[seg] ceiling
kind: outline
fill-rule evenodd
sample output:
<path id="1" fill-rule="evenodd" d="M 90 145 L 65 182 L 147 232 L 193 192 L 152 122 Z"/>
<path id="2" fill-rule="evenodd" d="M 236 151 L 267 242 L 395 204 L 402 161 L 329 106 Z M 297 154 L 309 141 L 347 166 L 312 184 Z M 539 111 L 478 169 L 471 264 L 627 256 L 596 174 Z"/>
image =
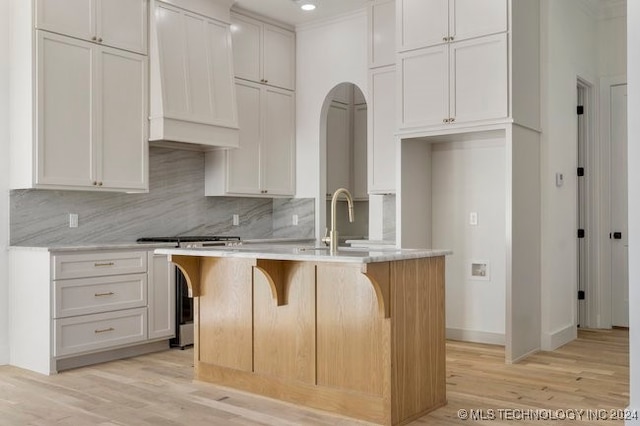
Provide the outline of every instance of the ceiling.
<path id="1" fill-rule="evenodd" d="M 306 12 L 301 10 L 297 0 L 235 0 L 235 6 L 270 18 L 285 23 L 295 26 L 313 21 L 327 18 L 360 9 L 369 4 L 371 0 L 315 0 L 317 7 L 314 11 Z"/>

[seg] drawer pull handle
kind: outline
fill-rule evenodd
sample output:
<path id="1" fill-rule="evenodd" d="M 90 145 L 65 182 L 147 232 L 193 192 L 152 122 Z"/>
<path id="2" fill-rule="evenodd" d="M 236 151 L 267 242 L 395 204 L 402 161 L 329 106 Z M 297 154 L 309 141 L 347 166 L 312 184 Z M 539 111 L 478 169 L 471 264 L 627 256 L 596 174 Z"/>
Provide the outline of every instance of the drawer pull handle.
<path id="1" fill-rule="evenodd" d="M 108 332 L 114 331 L 116 330 L 112 327 L 111 327 L 104 329 L 100 329 L 94 330 L 94 333 L 97 334 Z"/>
<path id="2" fill-rule="evenodd" d="M 104 263 L 94 263 L 94 266 L 97 267 L 113 266 L 116 264 L 113 262 L 106 262 Z"/>
<path id="3" fill-rule="evenodd" d="M 113 292 L 108 292 L 104 293 L 95 293 L 94 295 L 95 297 L 99 297 L 110 296 L 116 294 Z"/>

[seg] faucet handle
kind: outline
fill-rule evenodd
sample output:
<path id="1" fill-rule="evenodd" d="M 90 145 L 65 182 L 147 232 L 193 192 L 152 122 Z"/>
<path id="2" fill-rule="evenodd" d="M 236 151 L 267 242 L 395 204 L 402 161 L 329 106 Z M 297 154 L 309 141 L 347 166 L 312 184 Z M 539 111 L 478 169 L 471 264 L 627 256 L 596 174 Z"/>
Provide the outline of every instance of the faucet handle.
<path id="1" fill-rule="evenodd" d="M 330 244 L 330 241 L 329 232 L 328 228 L 325 228 L 325 236 L 320 240 L 327 246 L 331 245 Z"/>

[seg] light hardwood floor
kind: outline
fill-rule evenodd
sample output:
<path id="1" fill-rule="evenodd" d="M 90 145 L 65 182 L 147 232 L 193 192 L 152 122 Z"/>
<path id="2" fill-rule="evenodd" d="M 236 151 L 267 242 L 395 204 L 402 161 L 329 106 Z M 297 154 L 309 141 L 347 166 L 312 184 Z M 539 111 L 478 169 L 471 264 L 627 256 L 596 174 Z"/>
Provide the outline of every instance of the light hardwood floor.
<path id="1" fill-rule="evenodd" d="M 363 423 L 221 388 L 192 380 L 192 351 L 171 350 L 165 352 L 73 370 L 49 377 L 7 366 L 0 367 L 0 426 L 43 425 L 65 425 L 72 426 L 95 425 L 211 426 L 224 425 L 354 425 Z M 492 408 L 497 419 L 482 424 L 553 425 L 570 424 L 589 425 L 622 424 L 622 422 L 594 421 L 516 421 L 516 417 L 530 412 L 504 411 L 504 418 L 500 419 L 500 409 L 550 409 L 550 415 L 563 415 L 555 410 L 581 409 L 624 409 L 628 403 L 629 379 L 628 332 L 624 330 L 593 331 L 581 329 L 578 339 L 554 352 L 541 352 L 516 365 L 505 365 L 503 347 L 447 341 L 447 389 L 448 405 L 412 423 L 418 425 L 472 424 L 477 422 L 458 418 L 458 410 L 484 410 L 483 414 L 488 417 Z"/>

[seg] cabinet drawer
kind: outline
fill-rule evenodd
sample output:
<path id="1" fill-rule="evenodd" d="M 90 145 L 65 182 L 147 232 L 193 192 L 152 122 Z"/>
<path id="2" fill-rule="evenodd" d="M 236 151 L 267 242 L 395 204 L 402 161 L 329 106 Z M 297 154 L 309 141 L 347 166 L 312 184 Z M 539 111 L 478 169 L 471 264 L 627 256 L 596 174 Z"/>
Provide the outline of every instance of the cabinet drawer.
<path id="1" fill-rule="evenodd" d="M 140 307 L 147 306 L 147 274 L 135 274 L 92 278 L 54 281 L 54 318 L 59 318 Z"/>
<path id="2" fill-rule="evenodd" d="M 137 308 L 129 310 L 67 318 L 54 320 L 54 353 L 56 357 L 109 348 L 144 341 L 147 337 L 147 308 Z"/>
<path id="3" fill-rule="evenodd" d="M 52 275 L 54 280 L 74 278 L 80 278 L 100 276 L 132 274 L 137 273 L 147 273 L 147 251 L 123 251 L 119 252 L 89 253 L 73 254 L 53 255 L 53 271 Z"/>

